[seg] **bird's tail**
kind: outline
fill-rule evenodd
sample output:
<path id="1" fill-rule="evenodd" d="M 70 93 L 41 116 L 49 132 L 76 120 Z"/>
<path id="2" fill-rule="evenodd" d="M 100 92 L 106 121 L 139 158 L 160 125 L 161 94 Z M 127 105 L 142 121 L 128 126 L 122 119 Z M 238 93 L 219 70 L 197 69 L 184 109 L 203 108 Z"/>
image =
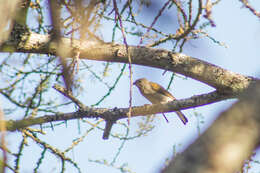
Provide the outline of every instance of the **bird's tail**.
<path id="1" fill-rule="evenodd" d="M 176 111 L 177 114 L 179 118 L 180 118 L 184 125 L 188 122 L 188 120 L 185 116 L 181 111 Z"/>

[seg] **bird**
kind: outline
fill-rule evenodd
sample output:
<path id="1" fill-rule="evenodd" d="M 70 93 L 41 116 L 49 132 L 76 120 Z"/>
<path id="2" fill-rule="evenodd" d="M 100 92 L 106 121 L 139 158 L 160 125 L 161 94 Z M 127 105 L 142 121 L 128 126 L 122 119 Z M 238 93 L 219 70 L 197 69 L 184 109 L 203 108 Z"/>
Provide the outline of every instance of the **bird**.
<path id="1" fill-rule="evenodd" d="M 150 81 L 145 78 L 141 78 L 139 79 L 138 79 L 133 83 L 139 90 L 142 95 L 153 104 L 164 103 L 165 103 L 176 100 L 176 98 L 169 92 L 160 85 L 156 83 Z M 183 123 L 185 125 L 188 121 L 188 120 L 184 114 L 180 111 L 176 111 L 175 113 L 176 113 Z M 163 115 L 167 122 L 168 122 L 168 120 L 164 114 L 163 112 Z"/>

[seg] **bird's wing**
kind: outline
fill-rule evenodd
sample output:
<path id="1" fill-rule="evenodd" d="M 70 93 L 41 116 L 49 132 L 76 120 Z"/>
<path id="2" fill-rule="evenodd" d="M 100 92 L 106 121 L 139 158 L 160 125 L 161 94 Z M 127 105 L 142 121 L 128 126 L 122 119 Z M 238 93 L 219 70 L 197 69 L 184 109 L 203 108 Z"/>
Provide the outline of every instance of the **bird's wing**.
<path id="1" fill-rule="evenodd" d="M 155 91 L 159 91 L 157 92 L 163 95 L 165 95 L 173 99 L 174 101 L 176 99 L 173 95 L 161 86 L 159 84 L 152 82 L 150 82 L 152 87 L 152 89 L 157 90 Z"/>

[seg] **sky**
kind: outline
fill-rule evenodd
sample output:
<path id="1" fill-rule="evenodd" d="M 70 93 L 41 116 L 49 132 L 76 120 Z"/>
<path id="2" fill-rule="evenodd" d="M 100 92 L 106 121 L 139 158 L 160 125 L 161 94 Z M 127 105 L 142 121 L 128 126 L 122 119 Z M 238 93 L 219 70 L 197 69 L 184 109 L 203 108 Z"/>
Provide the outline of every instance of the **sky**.
<path id="1" fill-rule="evenodd" d="M 250 76 L 259 77 L 260 71 L 259 51 L 260 39 L 260 22 L 258 18 L 251 13 L 248 9 L 242 8 L 242 4 L 238 1 L 221 1 L 213 10 L 212 17 L 217 27 L 207 29 L 210 36 L 223 43 L 228 47 L 221 46 L 205 38 L 188 43 L 183 49 L 183 53 L 206 61 L 217 65 L 228 70 Z M 198 118 L 193 113 L 201 114 L 200 121 L 200 130 L 204 131 L 216 118 L 219 113 L 229 108 L 231 104 L 235 102 L 235 99 L 183 111 L 190 121 L 185 127 L 181 122 L 173 113 L 167 114 L 170 123 L 166 123 L 162 116 L 157 116 L 154 122 L 155 128 L 146 136 L 132 140 L 126 141 L 125 145 L 114 164 L 117 167 L 127 164 L 128 168 L 137 173 L 145 173 L 158 172 L 162 167 L 167 159 L 173 155 L 175 148 L 178 153 L 182 151 L 199 136 L 198 125 Z M 106 159 L 110 164 L 115 156 L 122 142 L 116 139 L 102 140 L 102 131 L 97 130 L 91 133 L 67 155 L 72 158 L 78 163 L 81 168 L 82 172 L 103 172 L 112 173 L 120 171 L 113 168 L 89 161 L 90 160 L 101 160 Z M 47 135 L 42 135 L 40 139 L 46 139 L 51 144 L 64 149 L 71 145 L 72 141 L 83 134 L 89 126 L 81 122 L 81 134 L 78 130 L 77 121 L 73 120 L 68 122 L 67 127 L 63 126 L 55 127 L 54 132 L 50 129 L 46 130 Z M 178 75 L 174 78 L 173 84 L 169 91 L 177 98 L 187 98 L 199 94 L 206 93 L 214 89 L 200 82 Z M 127 107 L 129 98 L 129 84 L 128 73 L 125 73 L 119 83 L 117 87 L 106 100 L 102 103 L 101 107 Z M 145 77 L 166 87 L 172 74 L 168 72 L 162 77 L 163 70 L 135 65 L 133 67 L 133 76 L 134 80 Z M 86 93 L 79 96 L 79 99 L 87 105 L 93 104 L 101 98 L 107 91 L 96 81 L 89 82 L 89 78 L 84 78 L 83 83 L 86 83 Z M 32 141 L 30 147 L 26 147 L 24 155 L 21 161 L 23 167 L 21 173 L 31 173 L 33 161 L 38 159 L 40 155 L 38 148 Z M 59 172 L 60 168 L 59 159 L 48 153 L 46 159 L 54 159 L 54 162 L 41 165 L 40 170 L 45 173 L 54 172 Z M 142 97 L 136 87 L 133 90 L 133 106 L 147 104 L 150 103 Z M 115 64 L 110 67 L 114 68 L 107 78 L 107 81 L 114 80 L 115 76 L 120 70 L 121 64 Z M 138 127 L 141 118 L 131 118 L 130 134 L 134 134 Z M 7 139 L 11 147 L 15 148 L 17 139 L 20 138 L 17 134 L 8 134 Z M 93 65 L 98 72 L 100 66 L 103 66 L 103 62 L 86 61 L 89 65 Z M 121 125 L 115 125 L 112 130 L 114 133 L 122 131 Z M 76 172 L 76 169 L 67 164 L 66 168 L 67 172 Z M 250 173 L 260 169 L 259 164 L 254 164 Z M 260 1 L 254 1 L 254 7 L 260 7 Z M 128 43 L 138 45 L 137 41 L 133 39 Z M 104 35 L 104 39 L 110 40 L 105 36 L 110 35 L 108 31 L 103 31 L 108 33 Z M 256 159 L 260 159 L 260 153 L 255 156 Z M 74 111 L 68 107 L 67 112 Z M 108 27 L 104 23 L 104 30 Z M 167 27 L 166 23 L 162 27 Z"/>

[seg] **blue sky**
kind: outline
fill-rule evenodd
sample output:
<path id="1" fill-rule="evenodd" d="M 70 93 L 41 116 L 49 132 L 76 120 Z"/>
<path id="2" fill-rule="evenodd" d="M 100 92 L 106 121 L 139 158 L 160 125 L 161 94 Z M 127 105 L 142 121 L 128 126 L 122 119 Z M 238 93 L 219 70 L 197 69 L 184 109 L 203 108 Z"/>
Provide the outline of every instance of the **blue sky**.
<path id="1" fill-rule="evenodd" d="M 252 76 L 259 77 L 260 69 L 259 51 L 260 39 L 260 24 L 259 19 L 246 9 L 242 8 L 242 4 L 238 1 L 221 1 L 213 10 L 213 18 L 217 26 L 214 28 L 209 28 L 208 33 L 217 40 L 224 43 L 227 47 L 220 46 L 207 39 L 192 41 L 184 47 L 183 53 L 209 62 L 220 66 L 231 71 Z M 213 122 L 217 115 L 228 108 L 235 100 L 229 100 L 205 106 L 183 111 L 189 119 L 189 123 L 185 127 L 181 122 L 173 113 L 167 115 L 170 123 L 166 123 L 162 116 L 158 116 L 153 123 L 155 126 L 154 130 L 146 136 L 131 141 L 127 141 L 114 166 L 119 166 L 128 163 L 128 167 L 134 172 L 141 173 L 146 173 L 155 172 L 162 167 L 166 159 L 172 155 L 174 145 L 179 153 L 198 137 L 197 123 L 198 119 L 194 116 L 194 112 L 199 113 L 203 116 L 204 123 L 200 125 L 203 131 Z M 82 172 L 119 172 L 118 170 L 95 163 L 89 162 L 88 159 L 97 160 L 106 159 L 109 163 L 113 159 L 122 141 L 111 138 L 107 141 L 102 140 L 102 131 L 97 130 L 88 135 L 83 142 L 73 149 L 68 156 L 74 159 L 82 169 Z M 89 126 L 81 122 L 81 134 L 79 134 L 77 127 L 77 121 L 69 121 L 67 127 L 63 126 L 56 127 L 54 131 L 46 129 L 47 135 L 40 137 L 59 148 L 64 149 L 71 145 L 73 139 L 81 136 Z M 177 98 L 186 98 L 198 94 L 206 93 L 213 90 L 208 86 L 192 79 L 184 79 L 183 76 L 177 75 L 174 79 L 170 92 Z M 101 107 L 127 107 L 129 96 L 128 73 L 125 73 L 119 83 L 117 87 L 106 100 L 102 103 Z M 167 72 L 163 77 L 162 75 L 163 71 L 157 69 L 135 65 L 133 68 L 133 74 L 134 80 L 143 77 L 145 77 L 166 87 L 172 74 Z M 96 81 L 91 81 L 90 78 L 83 78 L 82 82 L 86 84 L 84 91 L 78 98 L 87 105 L 92 104 L 99 100 L 107 91 Z M 33 142 L 29 142 L 30 147 L 26 147 L 26 151 L 22 157 L 21 164 L 23 165 L 22 172 L 31 172 L 32 165 L 40 157 L 39 149 Z M 42 172 L 59 172 L 60 168 L 60 164 L 58 159 L 48 153 L 46 159 L 55 159 L 52 163 L 44 163 L 41 167 Z M 150 103 L 141 96 L 136 87 L 133 90 L 133 105 L 140 105 Z M 110 67 L 113 68 L 106 81 L 114 80 L 114 76 L 120 71 L 121 64 L 115 64 Z M 134 118 L 131 120 L 130 133 L 133 135 L 138 128 L 137 125 L 141 118 Z M 12 148 L 15 148 L 18 135 L 14 134 L 8 134 L 8 142 Z M 103 62 L 86 61 L 89 65 L 93 65 L 98 72 Z M 66 167 L 67 172 L 77 172 L 68 163 Z M 113 128 L 113 132 L 121 132 L 122 128 L 117 125 Z M 260 7 L 260 1 L 254 1 L 254 7 Z M 129 44 L 139 44 L 134 40 L 129 40 Z M 63 112 L 70 112 L 74 109 L 70 107 Z M 109 40 L 107 33 L 103 35 L 105 40 Z M 257 163 L 252 171 L 259 169 Z M 109 26 L 104 25 L 104 29 Z M 260 154 L 255 157 L 260 158 Z"/>

